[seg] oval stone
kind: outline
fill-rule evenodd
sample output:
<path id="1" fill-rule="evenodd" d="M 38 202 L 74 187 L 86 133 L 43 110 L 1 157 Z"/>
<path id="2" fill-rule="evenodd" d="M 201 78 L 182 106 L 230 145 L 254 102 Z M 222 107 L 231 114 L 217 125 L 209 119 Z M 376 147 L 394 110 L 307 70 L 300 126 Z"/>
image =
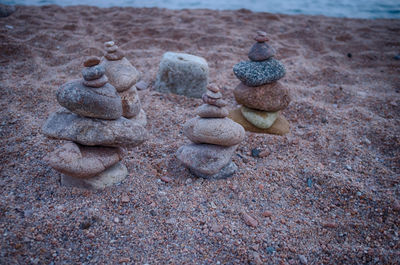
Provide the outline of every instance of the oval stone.
<path id="1" fill-rule="evenodd" d="M 225 107 L 219 107 L 212 105 L 208 104 L 204 104 L 197 108 L 196 113 L 198 115 L 203 118 L 224 118 L 228 116 L 229 112 L 227 108 Z"/>
<path id="2" fill-rule="evenodd" d="M 97 79 L 103 76 L 105 72 L 105 69 L 103 65 L 97 65 L 90 67 L 86 67 L 82 69 L 82 75 L 85 80 L 89 81 Z"/>
<path id="3" fill-rule="evenodd" d="M 139 114 L 139 113 L 141 109 L 141 103 L 135 86 L 134 86 L 130 88 L 130 89 L 120 93 L 118 94 L 121 96 L 122 102 L 123 116 L 127 118 L 131 118 Z"/>
<path id="4" fill-rule="evenodd" d="M 241 81 L 246 85 L 252 87 L 259 86 L 276 81 L 282 78 L 285 74 L 285 68 L 283 64 L 274 58 L 269 59 L 264 61 L 259 62 L 247 61 L 243 61 L 237 64 L 233 67 L 233 71 L 237 78 Z"/>
<path id="5" fill-rule="evenodd" d="M 84 86 L 80 80 L 76 80 L 62 85 L 57 91 L 56 96 L 60 105 L 77 114 L 87 117 L 105 119 L 119 119 L 122 115 L 122 104 L 121 99 L 112 85 L 108 84 L 104 85 L 103 87 L 94 89 Z"/>
<path id="6" fill-rule="evenodd" d="M 275 55 L 275 50 L 266 43 L 264 42 L 256 42 L 251 48 L 248 54 L 248 58 L 252 61 L 262 61 L 267 60 Z"/>
<path id="7" fill-rule="evenodd" d="M 291 98 L 288 89 L 280 84 L 280 82 L 274 82 L 274 83 L 256 87 L 251 87 L 244 85 L 246 84 L 240 83 L 234 90 L 234 95 L 236 100 L 238 104 L 243 105 L 249 108 L 271 112 L 275 112 L 284 109 L 290 104 Z"/>
<path id="8" fill-rule="evenodd" d="M 118 92 L 121 92 L 127 90 L 133 86 L 140 78 L 140 73 L 125 57 L 120 60 L 112 61 L 104 59 L 102 63 L 106 70 L 106 76 L 108 77 L 109 83 L 115 87 Z"/>
<path id="9" fill-rule="evenodd" d="M 272 126 L 279 114 L 279 112 L 268 112 L 251 109 L 246 107 L 242 106 L 241 110 L 242 114 L 245 118 L 247 120 L 255 126 L 262 129 L 266 129 Z"/>
<path id="10" fill-rule="evenodd" d="M 186 122 L 183 129 L 185 134 L 192 142 L 197 143 L 205 143 L 218 145 L 229 146 L 235 145 L 241 142 L 244 138 L 245 132 L 242 126 L 228 118 L 204 118 L 196 117 Z"/>

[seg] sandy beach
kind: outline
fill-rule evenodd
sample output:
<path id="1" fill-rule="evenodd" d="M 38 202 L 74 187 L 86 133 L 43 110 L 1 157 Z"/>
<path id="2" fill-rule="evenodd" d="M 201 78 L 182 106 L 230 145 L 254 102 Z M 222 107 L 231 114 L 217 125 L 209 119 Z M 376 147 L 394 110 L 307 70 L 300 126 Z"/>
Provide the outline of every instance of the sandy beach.
<path id="1" fill-rule="evenodd" d="M 0 264 L 383 264 L 400 264 L 400 20 L 367 20 L 298 15 L 280 15 L 247 11 L 175 10 L 151 8 L 101 8 L 81 6 L 63 8 L 56 6 L 20 7 L 10 17 L 0 18 L 0 140 Z M 194 116 L 194 110 L 202 104 L 201 100 L 155 92 L 153 85 L 161 57 L 166 51 L 183 52 L 205 57 L 210 67 L 210 81 L 218 84 L 231 109 L 237 107 L 232 90 L 241 82 L 233 75 L 232 66 L 246 59 L 256 30 L 267 31 L 278 58 L 285 64 L 288 73 L 280 82 L 291 91 L 292 101 L 283 114 L 291 124 L 291 131 L 286 137 L 248 133 L 233 158 L 240 170 L 232 178 L 212 181 L 194 178 L 175 158 L 176 149 L 190 141 L 182 133 L 183 123 Z M 41 134 L 41 127 L 49 115 L 59 108 L 55 95 L 57 88 L 65 82 L 81 77 L 82 62 L 87 55 L 103 55 L 103 42 L 113 40 L 123 49 L 128 60 L 140 71 L 150 87 L 139 92 L 143 108 L 147 114 L 150 139 L 140 146 L 130 150 L 124 161 L 129 171 L 129 177 L 120 184 L 102 191 L 91 191 L 60 186 L 60 173 L 48 166 L 42 159 L 62 141 L 51 141 Z M 260 150 L 262 157 L 252 156 Z M 172 181 L 164 182 L 163 177 L 169 177 Z"/>

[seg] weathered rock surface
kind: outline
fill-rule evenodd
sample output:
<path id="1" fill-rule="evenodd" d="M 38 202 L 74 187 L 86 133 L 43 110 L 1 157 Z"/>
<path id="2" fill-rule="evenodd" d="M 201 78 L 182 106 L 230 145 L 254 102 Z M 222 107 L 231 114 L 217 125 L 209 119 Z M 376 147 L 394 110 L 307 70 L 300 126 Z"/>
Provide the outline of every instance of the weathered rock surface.
<path id="1" fill-rule="evenodd" d="M 190 145 L 181 146 L 178 150 L 176 154 L 179 161 L 186 167 L 195 172 L 199 175 L 207 176 L 216 174 L 231 161 L 231 158 L 237 147 L 237 145 L 232 146 L 228 147 L 209 144 L 188 144 Z"/>
<path id="2" fill-rule="evenodd" d="M 43 133 L 47 136 L 53 138 L 73 141 L 83 145 L 87 145 L 92 146 L 96 145 L 111 146 L 136 146 L 144 142 L 147 138 L 147 132 L 144 127 L 123 117 L 116 120 L 107 120 L 87 118 L 75 114 L 65 109 L 61 109 L 50 116 L 42 128 Z"/>
<path id="3" fill-rule="evenodd" d="M 120 162 L 118 162 L 101 173 L 95 176 L 90 178 L 84 179 L 77 178 L 66 175 L 62 175 L 61 180 L 61 185 L 68 187 L 74 187 L 88 189 L 96 190 L 100 190 L 105 188 L 116 184 L 121 182 L 128 176 L 128 172 L 126 166 Z"/>
<path id="4" fill-rule="evenodd" d="M 118 92 L 122 92 L 129 89 L 138 82 L 140 78 L 140 74 L 138 70 L 124 57 L 122 59 L 118 60 L 111 61 L 103 58 L 102 63 L 106 70 L 106 76 L 108 77 L 109 83 L 115 87 Z"/>
<path id="5" fill-rule="evenodd" d="M 243 126 L 246 131 L 258 133 L 266 133 L 270 134 L 283 135 L 289 133 L 290 127 L 288 121 L 281 115 L 278 116 L 278 117 L 271 127 L 267 129 L 262 129 L 255 126 L 245 119 L 243 116 L 240 108 L 236 108 L 230 112 L 228 117 Z"/>
<path id="6" fill-rule="evenodd" d="M 46 159 L 51 167 L 62 173 L 73 177 L 82 178 L 88 178 L 97 175 L 118 162 L 122 159 L 122 153 L 120 148 L 112 147 L 91 147 L 79 145 L 73 142 L 69 142 L 58 148 L 48 155 Z"/>
<path id="7" fill-rule="evenodd" d="M 282 78 L 285 74 L 285 68 L 283 64 L 277 60 L 273 58 L 265 61 L 258 62 L 248 61 L 243 61 L 237 64 L 233 67 L 233 71 L 237 78 L 241 81 L 246 85 L 251 87 L 260 86 L 276 81 Z"/>
<path id="8" fill-rule="evenodd" d="M 266 129 L 272 126 L 279 114 L 279 112 L 268 112 L 251 109 L 244 106 L 242 106 L 241 111 L 244 118 L 252 124 L 257 127 L 262 129 Z"/>
<path id="9" fill-rule="evenodd" d="M 122 116 L 122 105 L 120 96 L 117 93 L 114 87 L 109 84 L 105 84 L 103 87 L 94 89 L 84 86 L 81 80 L 76 80 L 62 85 L 57 91 L 57 100 L 60 105 L 77 114 L 88 117 L 103 119 L 117 119 Z"/>
<path id="10" fill-rule="evenodd" d="M 197 143 L 204 143 L 227 146 L 235 145 L 239 143 L 244 139 L 245 133 L 243 127 L 228 118 L 204 118 L 196 117 L 186 122 L 183 129 L 185 134 L 192 142 Z"/>
<path id="11" fill-rule="evenodd" d="M 188 97 L 201 98 L 206 91 L 206 87 L 208 82 L 208 78 L 209 70 L 207 62 L 204 58 L 188 54 L 180 53 L 168 52 L 163 55 L 161 60 L 155 84 L 155 89 L 164 93 L 172 93 L 186 96 Z"/>
<path id="12" fill-rule="evenodd" d="M 245 106 L 251 108 L 271 112 L 275 112 L 284 109 L 290 104 L 291 98 L 288 89 L 281 85 L 280 82 L 274 82 L 274 83 L 263 85 L 264 86 L 252 87 L 247 86 L 241 82 L 234 90 L 234 95 L 237 103 Z"/>
<path id="13" fill-rule="evenodd" d="M 142 109 L 141 109 L 138 115 L 134 116 L 136 117 L 129 118 L 129 120 L 138 124 L 144 127 L 147 125 L 147 116 L 144 110 Z"/>
<path id="14" fill-rule="evenodd" d="M 134 86 L 129 89 L 118 94 L 121 96 L 122 102 L 123 116 L 127 118 L 131 118 L 137 116 L 139 113 L 141 109 L 141 103 L 136 89 L 135 86 Z"/>

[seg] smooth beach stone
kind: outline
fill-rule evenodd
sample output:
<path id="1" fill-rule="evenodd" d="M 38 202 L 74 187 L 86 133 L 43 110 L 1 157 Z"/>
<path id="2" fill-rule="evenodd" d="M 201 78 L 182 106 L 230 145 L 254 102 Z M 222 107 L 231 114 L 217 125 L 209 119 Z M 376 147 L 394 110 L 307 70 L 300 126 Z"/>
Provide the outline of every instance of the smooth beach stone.
<path id="1" fill-rule="evenodd" d="M 106 48 L 109 47 L 111 47 L 115 45 L 115 42 L 113 41 L 107 41 L 109 42 L 105 42 L 104 45 Z"/>
<path id="2" fill-rule="evenodd" d="M 230 146 L 235 145 L 241 142 L 244 138 L 245 132 L 242 126 L 228 118 L 206 118 L 196 117 L 189 120 L 184 124 L 183 129 L 185 136 L 189 138 L 192 142 L 197 143 L 205 143 L 226 146 Z"/>
<path id="3" fill-rule="evenodd" d="M 249 108 L 271 112 L 275 112 L 286 108 L 289 104 L 291 100 L 290 94 L 288 89 L 280 84 L 280 82 L 274 82 L 274 83 L 263 85 L 264 86 L 252 87 L 246 86 L 245 84 L 241 83 L 235 88 L 233 92 L 236 100 L 238 104 L 243 105 Z"/>
<path id="4" fill-rule="evenodd" d="M 238 169 L 237 165 L 233 162 L 231 160 L 227 165 L 223 167 L 220 171 L 216 173 L 211 175 L 203 174 L 201 172 L 194 169 L 189 169 L 190 172 L 194 175 L 200 178 L 209 179 L 224 179 L 232 176 Z"/>
<path id="5" fill-rule="evenodd" d="M 155 90 L 165 93 L 172 93 L 189 97 L 197 98 L 201 98 L 206 91 L 206 87 L 208 82 L 208 78 L 209 70 L 207 62 L 204 58 L 188 54 L 180 53 L 168 52 L 163 55 L 160 63 L 155 84 Z"/>
<path id="6" fill-rule="evenodd" d="M 220 91 L 219 87 L 213 84 L 209 84 L 207 87 L 208 90 L 215 93 L 221 92 Z"/>
<path id="7" fill-rule="evenodd" d="M 229 147 L 210 144 L 188 144 L 180 147 L 177 151 L 176 156 L 181 163 L 186 167 L 192 170 L 198 174 L 211 175 L 216 174 L 230 162 L 233 155 L 238 145 L 231 146 Z"/>
<path id="8" fill-rule="evenodd" d="M 265 42 L 269 40 L 267 36 L 267 33 L 263 31 L 257 31 L 256 34 L 257 34 L 254 39 L 255 40 L 258 42 L 262 42 L 261 43 Z"/>
<path id="9" fill-rule="evenodd" d="M 96 65 L 91 67 L 86 67 L 82 69 L 82 75 L 85 80 L 89 81 L 101 78 L 105 73 L 105 69 L 104 66 L 100 65 Z"/>
<path id="10" fill-rule="evenodd" d="M 123 52 L 119 49 L 118 48 L 115 52 L 109 53 L 110 52 L 105 53 L 104 57 L 108 60 L 112 61 L 121 60 L 125 56 Z"/>
<path id="11" fill-rule="evenodd" d="M 245 118 L 248 121 L 255 126 L 262 129 L 266 129 L 272 126 L 279 114 L 279 112 L 268 112 L 251 109 L 244 106 L 242 106 L 241 109 L 242 114 Z"/>
<path id="12" fill-rule="evenodd" d="M 107 187 L 115 185 L 123 181 L 128 175 L 128 171 L 125 165 L 121 162 L 117 162 L 117 163 L 107 169 L 99 174 L 93 177 L 84 179 L 72 177 L 67 175 L 62 175 L 61 180 L 61 186 L 72 187 L 94 190 L 101 190 Z"/>
<path id="13" fill-rule="evenodd" d="M 196 114 L 203 118 L 224 118 L 228 116 L 229 112 L 227 108 L 225 107 L 219 107 L 212 105 L 206 104 L 204 104 L 202 105 L 196 109 Z"/>
<path id="14" fill-rule="evenodd" d="M 71 142 L 69 142 L 58 148 L 48 155 L 46 159 L 51 167 L 60 172 L 67 175 L 78 178 L 88 178 L 97 175 L 113 165 L 122 159 L 122 153 L 120 148 L 112 147 L 102 147 L 98 146 L 94 147 L 84 146 Z"/>
<path id="15" fill-rule="evenodd" d="M 109 83 L 115 87 L 118 92 L 122 92 L 132 87 L 140 78 L 140 73 L 125 57 L 120 60 L 115 61 L 111 61 L 106 59 L 104 59 L 102 63 L 106 70 L 106 75 L 109 79 Z"/>
<path id="16" fill-rule="evenodd" d="M 144 127 L 147 125 L 147 116 L 144 110 L 142 109 L 141 109 L 138 115 L 135 116 L 129 119 L 131 121 L 140 125 Z"/>
<path id="17" fill-rule="evenodd" d="M 210 98 L 214 99 L 218 99 L 222 98 L 222 94 L 219 92 L 213 92 L 209 90 L 207 90 L 206 95 Z"/>
<path id="18" fill-rule="evenodd" d="M 107 76 L 103 75 L 98 79 L 87 81 L 88 80 L 83 80 L 83 84 L 88 87 L 97 88 L 99 88 L 107 84 L 108 80 Z"/>
<path id="19" fill-rule="evenodd" d="M 106 52 L 111 53 L 115 52 L 117 51 L 119 47 L 117 45 L 113 45 L 111 46 L 106 46 L 105 48 Z"/>
<path id="20" fill-rule="evenodd" d="M 221 98 L 220 99 L 216 99 L 209 97 L 205 92 L 202 97 L 203 102 L 207 104 L 212 105 L 219 107 L 225 107 L 227 104 L 227 102 Z"/>
<path id="21" fill-rule="evenodd" d="M 109 84 L 107 84 L 100 88 L 94 89 L 84 86 L 80 80 L 76 80 L 62 85 L 57 91 L 56 96 L 60 105 L 77 114 L 88 117 L 103 119 L 119 119 L 122 115 L 122 104 L 120 96 L 117 93 L 114 87 Z"/>
<path id="22" fill-rule="evenodd" d="M 266 43 L 264 42 L 256 42 L 251 48 L 248 54 L 248 58 L 252 61 L 262 61 L 267 60 L 271 58 L 275 55 L 275 50 Z"/>
<path id="23" fill-rule="evenodd" d="M 255 126 L 249 122 L 244 118 L 240 109 L 241 108 L 236 108 L 238 109 L 235 109 L 230 112 L 228 117 L 238 123 L 242 125 L 246 131 L 257 133 L 272 134 L 279 135 L 283 135 L 289 133 L 290 129 L 290 126 L 287 120 L 281 115 L 278 116 L 278 117 L 272 126 L 267 129 L 262 129 Z"/>
<path id="24" fill-rule="evenodd" d="M 85 67 L 91 67 L 99 64 L 101 59 L 96 56 L 92 56 L 85 59 L 84 64 Z"/>
<path id="25" fill-rule="evenodd" d="M 116 120 L 107 120 L 88 118 L 74 114 L 64 108 L 50 115 L 50 116 L 42 128 L 42 133 L 51 138 L 73 141 L 83 145 L 93 146 L 97 145 L 106 146 L 119 146 L 134 147 L 144 142 L 148 138 L 147 133 L 144 127 L 123 117 Z"/>
<path id="26" fill-rule="evenodd" d="M 141 103 L 135 85 L 128 90 L 124 91 L 120 93 L 119 94 L 122 100 L 122 105 L 123 113 L 122 115 L 126 118 L 131 118 L 139 114 L 139 113 L 141 109 Z"/>
<path id="27" fill-rule="evenodd" d="M 248 61 L 243 61 L 237 64 L 233 67 L 233 71 L 237 78 L 241 81 L 246 85 L 252 87 L 259 86 L 276 81 L 282 78 L 285 74 L 285 69 L 283 64 L 277 60 L 273 58 L 265 61 L 258 62 Z"/>

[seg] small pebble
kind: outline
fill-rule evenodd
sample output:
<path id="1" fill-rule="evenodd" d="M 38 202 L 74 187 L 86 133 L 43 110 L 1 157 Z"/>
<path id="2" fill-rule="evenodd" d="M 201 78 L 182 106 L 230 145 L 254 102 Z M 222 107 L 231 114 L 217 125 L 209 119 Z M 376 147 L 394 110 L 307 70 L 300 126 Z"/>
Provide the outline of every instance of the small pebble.
<path id="1" fill-rule="evenodd" d="M 251 153 L 252 157 L 259 157 L 260 151 L 261 153 L 260 149 L 256 148 L 255 148 L 251 150 Z"/>
<path id="2" fill-rule="evenodd" d="M 307 185 L 310 189 L 311 188 L 313 183 L 312 184 L 312 179 L 311 178 L 307 178 Z"/>
<path id="3" fill-rule="evenodd" d="M 217 93 L 221 90 L 216 86 L 217 85 L 211 84 L 206 88 L 212 92 Z"/>
<path id="4" fill-rule="evenodd" d="M 115 45 L 114 41 L 108 41 L 110 42 L 106 42 L 104 43 L 105 47 L 111 47 Z"/>
<path id="5" fill-rule="evenodd" d="M 140 80 L 142 81 L 140 81 L 135 85 L 138 90 L 144 90 L 148 88 L 148 84 L 147 82 Z"/>
<path id="6" fill-rule="evenodd" d="M 116 216 L 113 220 L 115 223 L 119 223 L 120 219 L 117 217 Z"/>
<path id="7" fill-rule="evenodd" d="M 335 223 L 331 222 L 326 222 L 328 223 L 323 223 L 323 225 L 322 226 L 326 228 L 336 228 L 339 226 Z"/>
<path id="8" fill-rule="evenodd" d="M 167 176 L 161 176 L 161 178 L 160 178 L 163 182 L 168 183 L 172 181 L 173 179 Z"/>
<path id="9" fill-rule="evenodd" d="M 300 261 L 302 265 L 303 263 L 304 265 L 308 263 L 307 258 L 303 255 L 298 255 Z"/>
<path id="10" fill-rule="evenodd" d="M 218 224 L 214 224 L 211 226 L 211 230 L 216 233 L 221 232 L 223 229 L 223 225 Z"/>
<path id="11" fill-rule="evenodd" d="M 258 156 L 258 157 L 262 158 L 266 157 L 270 155 L 270 151 L 268 150 L 263 150 L 265 151 L 261 151 Z"/>
<path id="12" fill-rule="evenodd" d="M 130 199 L 128 195 L 123 195 L 121 198 L 121 202 L 123 203 L 127 203 L 131 200 Z"/>
<path id="13" fill-rule="evenodd" d="M 400 212 L 400 202 L 397 200 L 395 200 L 393 204 L 393 210 L 396 211 Z"/>
<path id="14" fill-rule="evenodd" d="M 243 211 L 242 216 L 243 219 L 246 224 L 247 225 L 253 227 L 257 227 L 258 225 L 258 221 L 248 214 L 244 212 Z"/>
<path id="15" fill-rule="evenodd" d="M 98 57 L 94 56 L 90 57 L 88 57 L 84 62 L 84 66 L 87 67 L 91 67 L 99 64 L 100 63 L 100 59 Z"/>
<path id="16" fill-rule="evenodd" d="M 266 250 L 268 254 L 272 254 L 276 251 L 274 247 L 270 246 L 272 247 L 267 247 Z"/>
<path id="17" fill-rule="evenodd" d="M 176 218 L 171 218 L 169 219 L 168 219 L 164 222 L 167 224 L 172 224 L 170 225 L 176 224 L 177 221 Z"/>
<path id="18" fill-rule="evenodd" d="M 265 211 L 261 214 L 265 217 L 271 217 L 272 216 L 272 212 L 268 211 Z"/>

